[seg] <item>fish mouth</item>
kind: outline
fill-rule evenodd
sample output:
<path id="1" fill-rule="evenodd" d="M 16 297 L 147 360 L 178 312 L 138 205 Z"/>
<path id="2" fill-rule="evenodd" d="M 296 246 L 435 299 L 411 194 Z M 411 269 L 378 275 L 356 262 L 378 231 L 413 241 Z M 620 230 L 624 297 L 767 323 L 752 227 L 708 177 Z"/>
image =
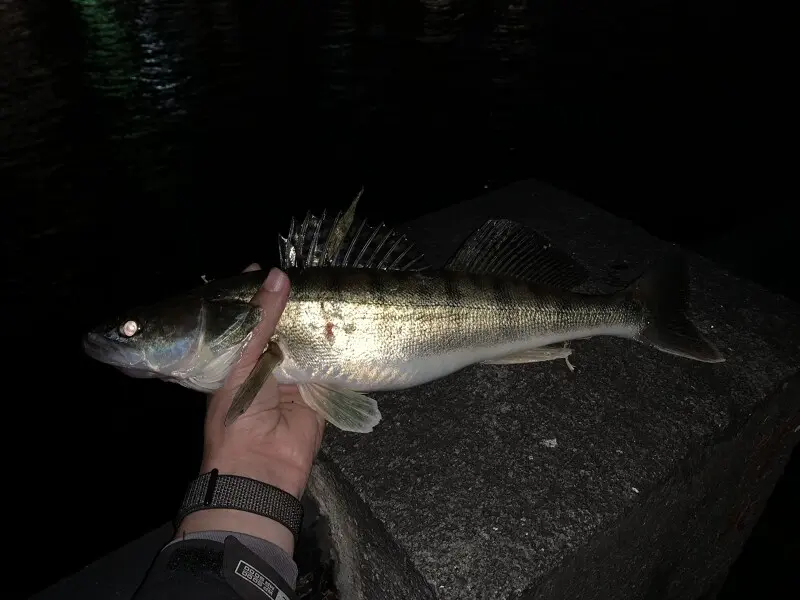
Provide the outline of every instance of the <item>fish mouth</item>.
<path id="1" fill-rule="evenodd" d="M 90 332 L 83 338 L 83 348 L 87 355 L 100 362 L 111 365 L 126 371 L 142 371 L 147 367 L 142 353 L 132 349 L 122 347 L 118 344 L 97 333 Z"/>

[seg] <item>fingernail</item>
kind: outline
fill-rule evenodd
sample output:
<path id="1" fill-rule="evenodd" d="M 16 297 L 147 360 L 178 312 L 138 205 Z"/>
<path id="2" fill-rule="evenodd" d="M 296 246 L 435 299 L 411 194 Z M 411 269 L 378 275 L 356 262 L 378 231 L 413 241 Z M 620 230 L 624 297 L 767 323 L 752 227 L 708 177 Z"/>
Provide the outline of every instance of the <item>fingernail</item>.
<path id="1" fill-rule="evenodd" d="M 272 268 L 262 286 L 267 292 L 278 292 L 285 286 L 288 279 L 287 275 L 284 272 L 277 268 Z"/>

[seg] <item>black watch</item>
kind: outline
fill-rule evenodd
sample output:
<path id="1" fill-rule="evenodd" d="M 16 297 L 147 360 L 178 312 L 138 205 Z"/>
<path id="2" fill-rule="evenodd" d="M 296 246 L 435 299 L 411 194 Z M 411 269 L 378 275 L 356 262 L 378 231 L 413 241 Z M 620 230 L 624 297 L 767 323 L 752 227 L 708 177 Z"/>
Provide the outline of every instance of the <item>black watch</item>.
<path id="1" fill-rule="evenodd" d="M 199 510 L 210 509 L 230 509 L 253 513 L 277 521 L 289 529 L 297 541 L 302 523 L 304 511 L 299 500 L 289 493 L 274 486 L 249 478 L 240 476 L 220 474 L 216 468 L 212 471 L 202 474 L 190 483 L 174 523 L 176 530 L 187 515 Z"/>

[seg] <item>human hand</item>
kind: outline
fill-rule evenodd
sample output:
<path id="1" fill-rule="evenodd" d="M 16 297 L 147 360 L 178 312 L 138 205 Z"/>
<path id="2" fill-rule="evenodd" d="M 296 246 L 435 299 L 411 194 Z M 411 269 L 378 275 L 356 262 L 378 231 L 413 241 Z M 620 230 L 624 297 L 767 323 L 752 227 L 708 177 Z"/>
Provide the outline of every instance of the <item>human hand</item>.
<path id="1" fill-rule="evenodd" d="M 287 274 L 273 268 L 252 302 L 262 308 L 262 319 L 255 329 L 251 340 L 223 386 L 209 398 L 205 426 L 205 444 L 201 473 L 217 468 L 220 474 L 240 475 L 270 484 L 290 493 L 298 499 L 302 496 L 323 436 L 325 421 L 318 413 L 304 404 L 296 385 L 279 385 L 273 376 L 269 377 L 246 412 L 230 425 L 225 426 L 225 418 L 237 390 L 252 370 L 273 333 L 287 302 L 290 285 Z M 187 516 L 179 528 L 178 536 L 191 531 L 218 529 L 246 533 L 267 539 L 287 549 L 293 547 L 294 540 L 290 531 L 276 522 L 254 514 L 231 510 L 214 509 L 195 512 Z M 261 269 L 256 263 L 247 267 L 246 272 Z"/>

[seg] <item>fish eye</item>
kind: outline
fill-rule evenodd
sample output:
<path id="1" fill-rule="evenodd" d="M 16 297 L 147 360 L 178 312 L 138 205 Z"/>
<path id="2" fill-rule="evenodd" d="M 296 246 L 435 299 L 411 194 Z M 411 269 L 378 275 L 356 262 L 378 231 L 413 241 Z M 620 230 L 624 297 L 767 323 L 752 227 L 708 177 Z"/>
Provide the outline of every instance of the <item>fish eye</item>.
<path id="1" fill-rule="evenodd" d="M 121 325 L 119 329 L 120 334 L 125 337 L 129 338 L 136 334 L 140 329 L 139 323 L 134 320 L 128 320 Z"/>

